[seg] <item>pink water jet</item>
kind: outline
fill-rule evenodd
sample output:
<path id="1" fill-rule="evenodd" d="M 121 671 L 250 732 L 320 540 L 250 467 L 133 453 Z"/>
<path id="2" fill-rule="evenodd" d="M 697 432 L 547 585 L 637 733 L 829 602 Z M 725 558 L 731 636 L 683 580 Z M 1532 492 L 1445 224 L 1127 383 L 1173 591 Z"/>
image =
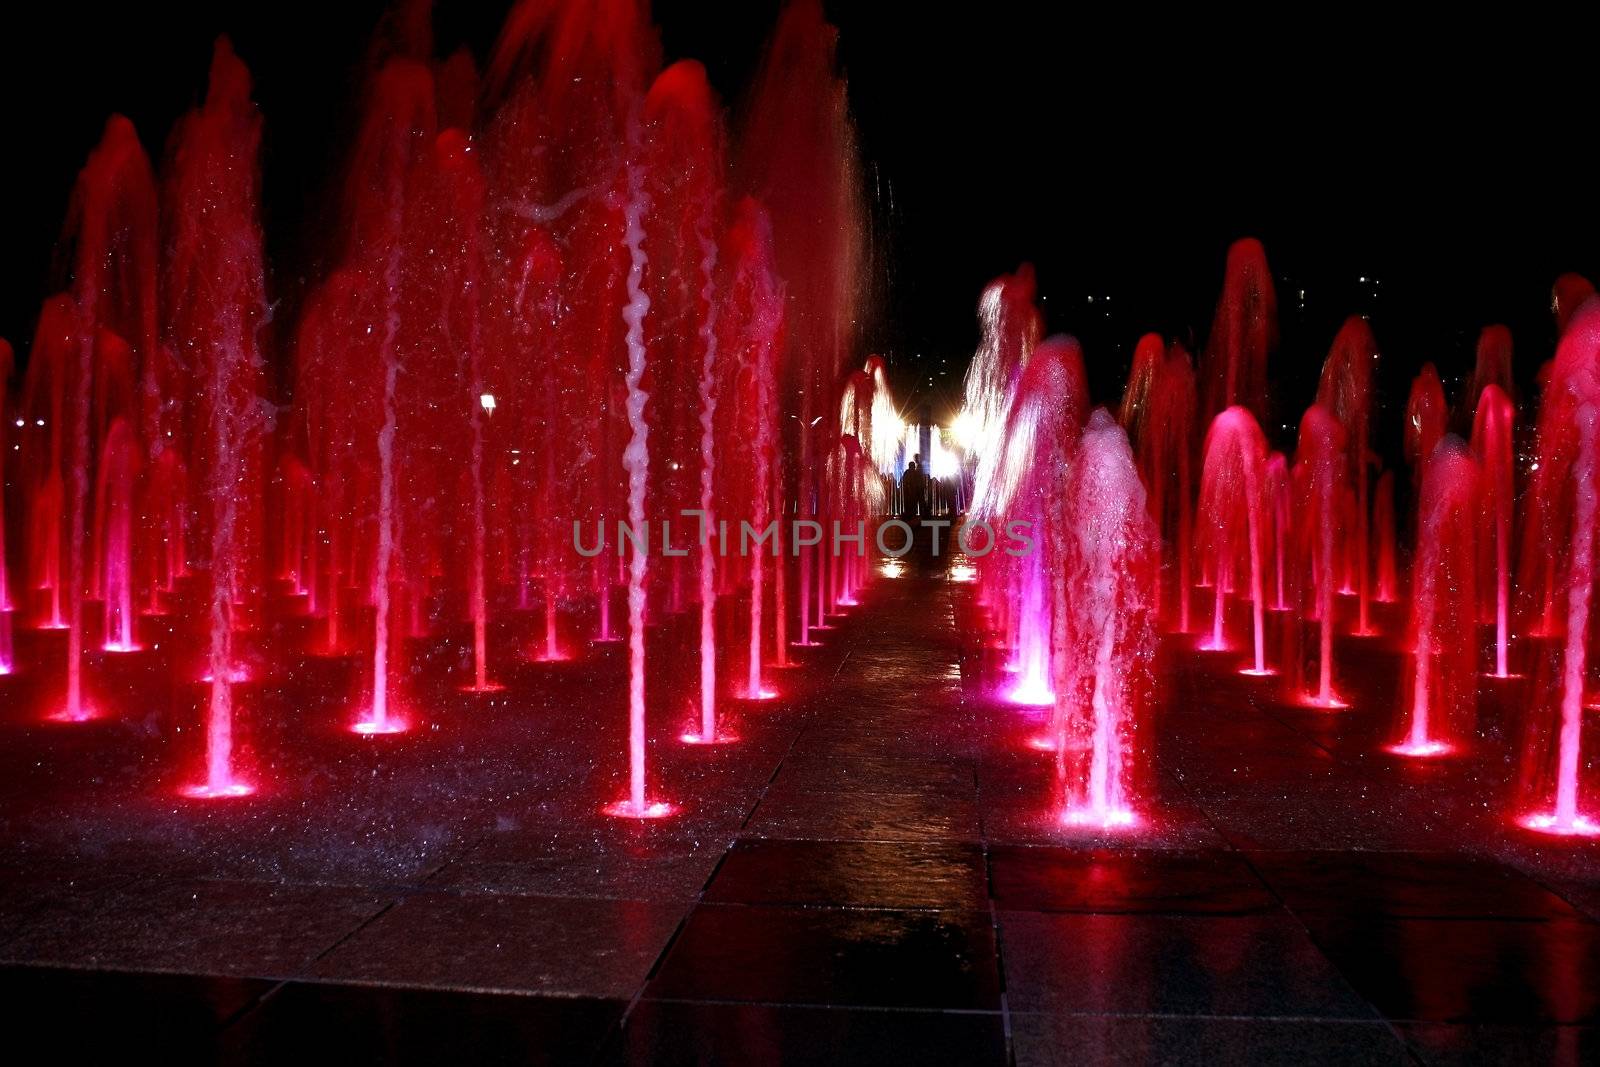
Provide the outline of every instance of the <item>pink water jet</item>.
<path id="1" fill-rule="evenodd" d="M 1278 342 L 1277 302 L 1272 276 L 1262 244 L 1252 237 L 1235 241 L 1228 250 L 1221 293 L 1201 363 L 1200 378 L 1204 386 L 1204 416 L 1210 420 L 1230 406 L 1244 406 L 1259 423 L 1268 417 L 1267 363 Z"/>
<path id="2" fill-rule="evenodd" d="M 1268 674 L 1265 644 L 1265 601 L 1263 577 L 1263 468 L 1266 457 L 1265 439 L 1255 418 L 1243 407 L 1233 405 L 1216 416 L 1206 436 L 1201 482 L 1199 514 L 1215 589 L 1212 631 L 1199 647 L 1209 651 L 1225 651 L 1231 648 L 1224 629 L 1228 591 L 1242 554 L 1248 566 L 1253 618 L 1253 660 L 1250 670 L 1259 675 Z"/>
<path id="3" fill-rule="evenodd" d="M 797 461 L 785 466 L 785 496 L 797 519 L 824 519 L 830 488 L 822 484 L 823 461 L 838 433 L 833 402 L 839 379 L 859 357 L 857 343 L 865 319 L 859 312 L 866 289 L 870 254 L 868 212 L 845 82 L 839 74 L 838 31 L 826 21 L 820 0 L 798 0 L 785 5 L 766 47 L 746 101 L 734 171 L 736 188 L 760 200 L 772 221 L 778 276 L 784 280 L 789 314 L 778 384 L 785 453 Z M 799 645 L 809 645 L 828 608 L 827 566 L 820 549 L 793 545 L 798 554 Z"/>
<path id="4" fill-rule="evenodd" d="M 1295 539 L 1297 587 L 1301 590 L 1301 618 L 1317 621 L 1316 684 L 1313 690 L 1302 680 L 1297 688 L 1300 702 L 1312 707 L 1332 710 L 1347 706 L 1334 689 L 1334 641 L 1337 534 L 1341 528 L 1339 503 L 1345 484 L 1347 443 L 1343 425 L 1323 406 L 1315 403 L 1303 415 L 1299 429 L 1294 476 L 1299 505 Z M 1303 676 L 1306 657 L 1301 655 L 1296 661 Z"/>
<path id="5" fill-rule="evenodd" d="M 1152 666 L 1156 644 L 1159 535 L 1150 514 L 1127 436 L 1104 409 L 1094 411 L 1076 450 L 1064 490 L 1063 525 L 1049 535 L 1057 543 L 1052 598 L 1057 615 L 1052 667 L 1055 694 L 1054 719 L 1059 787 L 1064 800 L 1063 819 L 1070 824 L 1109 828 L 1133 826 L 1139 734 L 1154 688 Z"/>
<path id="6" fill-rule="evenodd" d="M 1163 559 L 1175 557 L 1174 580 L 1177 605 L 1176 632 L 1190 631 L 1192 585 L 1191 567 L 1194 491 L 1196 388 L 1194 369 L 1188 353 L 1181 344 L 1164 345 L 1158 335 L 1148 334 L 1140 340 L 1123 398 L 1120 421 L 1128 433 L 1144 484 L 1148 487 L 1149 508 L 1163 539 Z"/>
<path id="7" fill-rule="evenodd" d="M 1493 677 L 1509 678 L 1511 530 L 1515 502 L 1514 417 L 1511 401 L 1499 385 L 1490 383 L 1481 391 L 1473 424 L 1472 447 L 1482 469 L 1481 520 L 1486 536 L 1480 538 L 1480 588 L 1492 593 L 1492 615 L 1495 625 L 1495 665 Z"/>
<path id="8" fill-rule="evenodd" d="M 1345 531 L 1345 556 L 1355 565 L 1355 590 L 1358 600 L 1357 636 L 1374 634 L 1370 621 L 1370 585 L 1369 438 L 1372 402 L 1372 377 L 1380 353 L 1367 320 L 1355 315 L 1347 319 L 1336 336 L 1323 367 L 1316 402 L 1326 407 L 1345 428 L 1349 477 L 1354 486 L 1355 521 Z"/>
<path id="9" fill-rule="evenodd" d="M 209 573 L 205 781 L 185 792 L 192 797 L 228 798 L 248 795 L 254 788 L 236 778 L 235 686 L 250 674 L 239 662 L 233 639 L 248 609 L 260 599 L 264 558 L 260 504 L 265 491 L 267 421 L 260 335 L 269 318 L 259 205 L 260 116 L 251 99 L 250 75 L 224 38 L 216 44 L 205 102 L 180 123 L 164 192 L 171 209 L 164 267 L 167 340 L 180 352 L 205 403 L 196 403 L 187 420 L 192 437 L 190 463 L 200 486 L 198 533 L 205 546 Z"/>
<path id="10" fill-rule="evenodd" d="M 1442 383 L 1433 363 L 1425 363 L 1413 381 L 1408 396 L 1403 441 L 1404 456 L 1412 472 L 1413 497 L 1419 498 L 1423 472 L 1438 443 L 1446 431 L 1447 416 L 1446 401 Z"/>
<path id="11" fill-rule="evenodd" d="M 1277 613 L 1291 610 L 1286 595 L 1286 576 L 1289 569 L 1288 550 L 1293 538 L 1292 520 L 1293 506 L 1292 482 L 1287 459 L 1282 452 L 1273 451 L 1268 456 L 1264 472 L 1267 515 L 1271 523 L 1273 535 L 1274 586 L 1271 609 Z"/>
<path id="12" fill-rule="evenodd" d="M 1057 474 L 1069 465 L 1082 421 L 1087 393 L 1081 348 L 1075 338 L 1053 337 L 1036 348 L 1014 385 L 996 449 L 1000 457 L 987 467 L 980 466 L 971 516 L 977 521 L 1027 521 L 1038 532 L 1049 528 L 1051 511 L 1061 497 Z M 1055 564 L 1050 540 L 1042 536 L 1034 551 L 1020 558 L 1007 556 L 997 560 L 997 578 L 1012 590 L 1008 627 L 1015 634 L 1013 664 L 1017 679 L 1004 696 L 1013 703 L 1042 706 L 1054 703 L 1051 679 L 1052 604 L 1050 575 Z"/>
<path id="13" fill-rule="evenodd" d="M 105 440 L 98 469 L 95 510 L 99 524 L 101 578 L 100 589 L 104 604 L 103 649 L 108 652 L 125 653 L 140 651 L 142 647 L 134 639 L 133 543 L 135 516 L 135 491 L 139 474 L 138 448 L 132 428 L 124 418 L 112 421 Z"/>
<path id="14" fill-rule="evenodd" d="M 1539 420 L 1539 455 L 1548 495 L 1540 502 L 1544 533 L 1556 534 L 1542 544 L 1560 578 L 1557 585 L 1566 609 L 1558 669 L 1543 669 L 1535 687 L 1521 774 L 1525 813 L 1522 825 L 1552 834 L 1585 835 L 1596 833 L 1595 819 L 1580 810 L 1584 760 L 1582 752 L 1583 708 L 1587 678 L 1591 607 L 1595 577 L 1596 528 L 1600 523 L 1600 355 L 1600 301 L 1590 299 L 1574 312 L 1557 350 Z"/>
<path id="15" fill-rule="evenodd" d="M 736 360 L 736 439 L 749 443 L 746 505 L 755 536 L 761 536 L 772 522 L 771 507 L 774 491 L 770 474 L 777 462 L 776 358 L 783 342 L 784 289 L 775 275 L 771 228 L 764 209 L 747 197 L 740 202 L 726 240 L 730 270 L 723 323 L 730 356 Z M 775 559 L 774 572 L 784 568 L 778 535 L 774 530 L 767 545 L 755 544 L 749 554 L 748 648 L 743 696 L 753 700 L 769 699 L 775 695 L 763 682 L 764 597 L 768 557 Z M 701 734 L 705 737 L 716 737 L 714 716 L 703 716 Z"/>
<path id="16" fill-rule="evenodd" d="M 1484 327 L 1480 333 L 1475 350 L 1475 360 L 1473 372 L 1464 384 L 1464 389 L 1459 399 L 1457 425 L 1470 425 L 1480 407 L 1483 391 L 1490 386 L 1496 386 L 1516 409 L 1517 395 L 1513 370 L 1514 354 L 1513 336 L 1507 326 L 1497 324 Z"/>
<path id="17" fill-rule="evenodd" d="M 1374 497 L 1373 524 L 1377 541 L 1376 587 L 1375 598 L 1379 603 L 1395 603 L 1399 596 L 1399 584 L 1394 471 L 1385 470 L 1379 478 Z"/>
<path id="18" fill-rule="evenodd" d="M 72 276 L 70 300 L 52 320 L 47 345 L 72 338 L 57 360 L 46 359 L 43 374 L 60 373 L 59 395 L 54 383 L 38 392 L 60 396 L 56 414 L 65 416 L 60 441 L 52 441 L 51 452 L 59 456 L 64 489 L 66 566 L 62 575 L 67 605 L 66 694 L 58 719 L 81 722 L 94 716 L 83 700 L 84 603 L 86 591 L 100 584 L 90 539 L 98 528 L 90 487 L 97 482 L 97 461 L 113 420 L 119 416 L 135 423 L 147 438 L 156 435 L 164 366 L 156 345 L 157 204 L 153 173 L 130 121 L 114 115 L 74 186 L 66 230 Z"/>
<path id="19" fill-rule="evenodd" d="M 1585 277 L 1573 272 L 1567 272 L 1558 277 L 1552 287 L 1551 310 L 1555 318 L 1558 337 L 1565 334 L 1571 321 L 1578 309 L 1596 293 L 1594 285 Z"/>
<path id="20" fill-rule="evenodd" d="M 1420 758 L 1454 752 L 1475 729 L 1477 684 L 1476 641 L 1478 607 L 1476 590 L 1478 509 L 1480 470 L 1476 459 L 1464 441 L 1452 434 L 1445 436 L 1425 462 L 1418 511 L 1418 543 L 1412 583 L 1412 669 L 1407 700 L 1403 703 L 1399 739 L 1388 751 Z"/>
<path id="21" fill-rule="evenodd" d="M 8 675 L 14 670 L 13 625 L 12 621 L 14 606 L 11 596 L 5 529 L 7 514 L 3 491 L 0 491 L 0 675 Z M 6 445 L 11 435 L 8 431 L 10 411 L 8 390 L 13 367 L 13 352 L 9 343 L 0 337 L 0 489 L 5 485 L 5 465 Z"/>

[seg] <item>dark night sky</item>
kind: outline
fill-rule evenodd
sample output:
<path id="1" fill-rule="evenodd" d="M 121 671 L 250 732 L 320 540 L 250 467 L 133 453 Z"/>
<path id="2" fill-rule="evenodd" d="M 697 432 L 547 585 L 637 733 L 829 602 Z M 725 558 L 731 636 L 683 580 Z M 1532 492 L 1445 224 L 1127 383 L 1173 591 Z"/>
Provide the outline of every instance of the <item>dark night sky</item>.
<path id="1" fill-rule="evenodd" d="M 1299 412 L 1338 321 L 1351 310 L 1370 313 L 1384 349 L 1388 420 L 1396 423 L 1411 372 L 1433 358 L 1449 381 L 1467 368 L 1478 326 L 1499 319 L 1516 330 L 1520 372 L 1528 381 L 1552 344 L 1546 307 L 1551 279 L 1564 269 L 1600 276 L 1592 57 L 1577 57 L 1593 25 L 1436 23 L 1416 31 L 1342 7 L 1337 22 L 1301 9 L 1276 21 L 1178 23 L 1144 5 L 1113 18 L 1077 5 L 982 3 L 967 9 L 908 0 L 832 2 L 889 265 L 888 303 L 870 341 L 888 354 L 899 389 L 953 398 L 976 335 L 974 304 L 985 281 L 1027 259 L 1036 263 L 1050 327 L 1083 337 L 1096 399 L 1115 401 L 1136 336 L 1149 327 L 1195 341 L 1205 337 L 1229 240 L 1248 233 L 1264 239 L 1279 285 L 1285 345 L 1274 367 L 1281 410 Z M 349 122 L 354 79 L 381 2 L 281 0 L 204 6 L 103 4 L 12 5 L 0 18 L 0 71 L 8 194 L 0 211 L 0 334 L 26 346 L 72 179 L 111 109 L 131 115 L 156 155 L 171 123 L 202 91 L 211 37 L 226 30 L 255 73 L 267 123 L 266 178 L 269 237 L 279 292 L 293 287 L 323 218 L 316 211 Z M 778 7 L 774 0 L 657 3 L 668 58 L 701 58 L 725 98 L 736 101 Z M 440 46 L 467 43 L 484 56 L 509 0 L 440 3 Z"/>

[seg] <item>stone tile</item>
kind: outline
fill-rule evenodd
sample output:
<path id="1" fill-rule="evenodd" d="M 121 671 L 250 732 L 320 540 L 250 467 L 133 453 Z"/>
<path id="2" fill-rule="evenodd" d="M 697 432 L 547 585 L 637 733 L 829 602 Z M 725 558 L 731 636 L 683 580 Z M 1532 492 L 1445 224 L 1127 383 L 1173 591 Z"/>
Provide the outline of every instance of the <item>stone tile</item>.
<path id="1" fill-rule="evenodd" d="M 583 998 L 501 995 L 295 982 L 276 991 L 225 1035 L 222 1061 L 236 1064 L 337 1063 L 342 1065 L 471 1063 L 476 1064 L 563 1064 L 586 1061 L 618 1025 L 626 1002 Z"/>
<path id="2" fill-rule="evenodd" d="M 1009 911 L 999 914 L 1008 1003 L 1013 1011 L 1032 1012 L 1331 1018 L 1373 1018 L 1373 1013 L 1294 921 L 1282 916 L 1209 917 L 1130 915 L 1047 914 Z"/>
<path id="3" fill-rule="evenodd" d="M 1521 873 L 1489 860 L 1453 853 L 1349 851 L 1252 852 L 1250 861 L 1289 908 L 1300 913 L 1350 916 L 1521 919 L 1582 919 L 1581 915 L 1560 898 Z"/>
<path id="4" fill-rule="evenodd" d="M 1350 919 L 1309 916 L 1305 921 L 1320 948 L 1368 1001 L 1390 1019 L 1437 1022 L 1534 1023 L 1588 1023 L 1600 1021 L 1600 927 L 1588 923 L 1405 919 Z"/>
<path id="5" fill-rule="evenodd" d="M 626 901 L 431 893 L 407 897 L 316 964 L 314 974 L 325 979 L 486 991 L 520 991 L 577 996 L 628 998 L 637 992 L 683 915 L 679 905 Z"/>
<path id="6" fill-rule="evenodd" d="M 620 1038 L 613 1041 L 600 1062 L 665 1067 L 729 1063 L 763 1063 L 823 1067 L 858 1064 L 871 1067 L 892 1063 L 918 1064 L 943 1062 L 969 1065 L 1006 1064 L 1005 1034 L 999 1014 L 895 1011 L 738 1004 L 712 1004 L 644 1000 L 635 1007 Z"/>
<path id="7" fill-rule="evenodd" d="M 122 890 L 106 909 L 91 916 L 54 912 L 29 925 L 0 950 L 11 961 L 116 969 L 177 971 L 199 974 L 274 977 L 300 975 L 313 960 L 388 906 L 389 898 L 378 892 L 331 887 L 229 882 L 192 882 L 163 885 L 140 885 Z"/>
<path id="8" fill-rule="evenodd" d="M 730 851 L 705 894 L 707 902 L 727 903 L 983 910 L 988 905 L 982 853 L 975 845 L 873 842 L 741 841 Z"/>
<path id="9" fill-rule="evenodd" d="M 1342 1067 L 1347 1064 L 1410 1064 L 1403 1042 L 1383 1023 L 1315 1020 L 1238 1019 L 1163 1016 L 1045 1015 L 1013 1013 L 1010 1018 L 1016 1067 L 1062 1067 L 1089 1063 L 1111 1067 L 1140 1067 L 1147 1064 L 1247 1064 L 1253 1067 Z"/>
<path id="10" fill-rule="evenodd" d="M 987 913 L 767 907 L 707 904 L 696 908 L 646 992 L 650 998 L 996 1011 L 999 1007 L 999 984 L 992 924 Z"/>
<path id="11" fill-rule="evenodd" d="M 1239 914 L 1279 910 L 1278 903 L 1240 854 L 1219 851 L 1127 850 L 994 846 L 989 853 L 992 889 L 997 908 L 1005 910 L 1107 912 L 1143 912 L 1177 914 Z"/>

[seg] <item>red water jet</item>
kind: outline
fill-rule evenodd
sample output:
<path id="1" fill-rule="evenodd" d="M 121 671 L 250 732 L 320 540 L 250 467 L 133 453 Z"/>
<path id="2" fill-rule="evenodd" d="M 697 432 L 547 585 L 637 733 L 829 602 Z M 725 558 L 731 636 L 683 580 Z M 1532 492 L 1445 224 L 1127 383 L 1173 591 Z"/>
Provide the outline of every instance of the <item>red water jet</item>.
<path id="1" fill-rule="evenodd" d="M 1398 738 L 1388 751 L 1411 757 L 1439 756 L 1455 751 L 1473 734 L 1476 718 L 1477 668 L 1477 541 L 1480 467 L 1467 444 L 1453 434 L 1444 437 L 1424 464 L 1418 511 L 1418 540 L 1412 579 L 1412 670 L 1401 712 Z"/>

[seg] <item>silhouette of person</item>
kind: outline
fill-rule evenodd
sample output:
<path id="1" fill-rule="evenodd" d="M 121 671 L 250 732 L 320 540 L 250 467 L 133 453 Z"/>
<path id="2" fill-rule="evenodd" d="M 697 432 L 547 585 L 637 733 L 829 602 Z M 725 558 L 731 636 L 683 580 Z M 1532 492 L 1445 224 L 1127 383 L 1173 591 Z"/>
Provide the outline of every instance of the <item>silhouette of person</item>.
<path id="1" fill-rule="evenodd" d="M 925 512 L 925 501 L 927 484 L 925 476 L 920 467 L 920 455 L 916 455 L 908 464 L 902 476 L 900 485 L 902 496 L 902 512 L 904 517 L 921 517 Z"/>

